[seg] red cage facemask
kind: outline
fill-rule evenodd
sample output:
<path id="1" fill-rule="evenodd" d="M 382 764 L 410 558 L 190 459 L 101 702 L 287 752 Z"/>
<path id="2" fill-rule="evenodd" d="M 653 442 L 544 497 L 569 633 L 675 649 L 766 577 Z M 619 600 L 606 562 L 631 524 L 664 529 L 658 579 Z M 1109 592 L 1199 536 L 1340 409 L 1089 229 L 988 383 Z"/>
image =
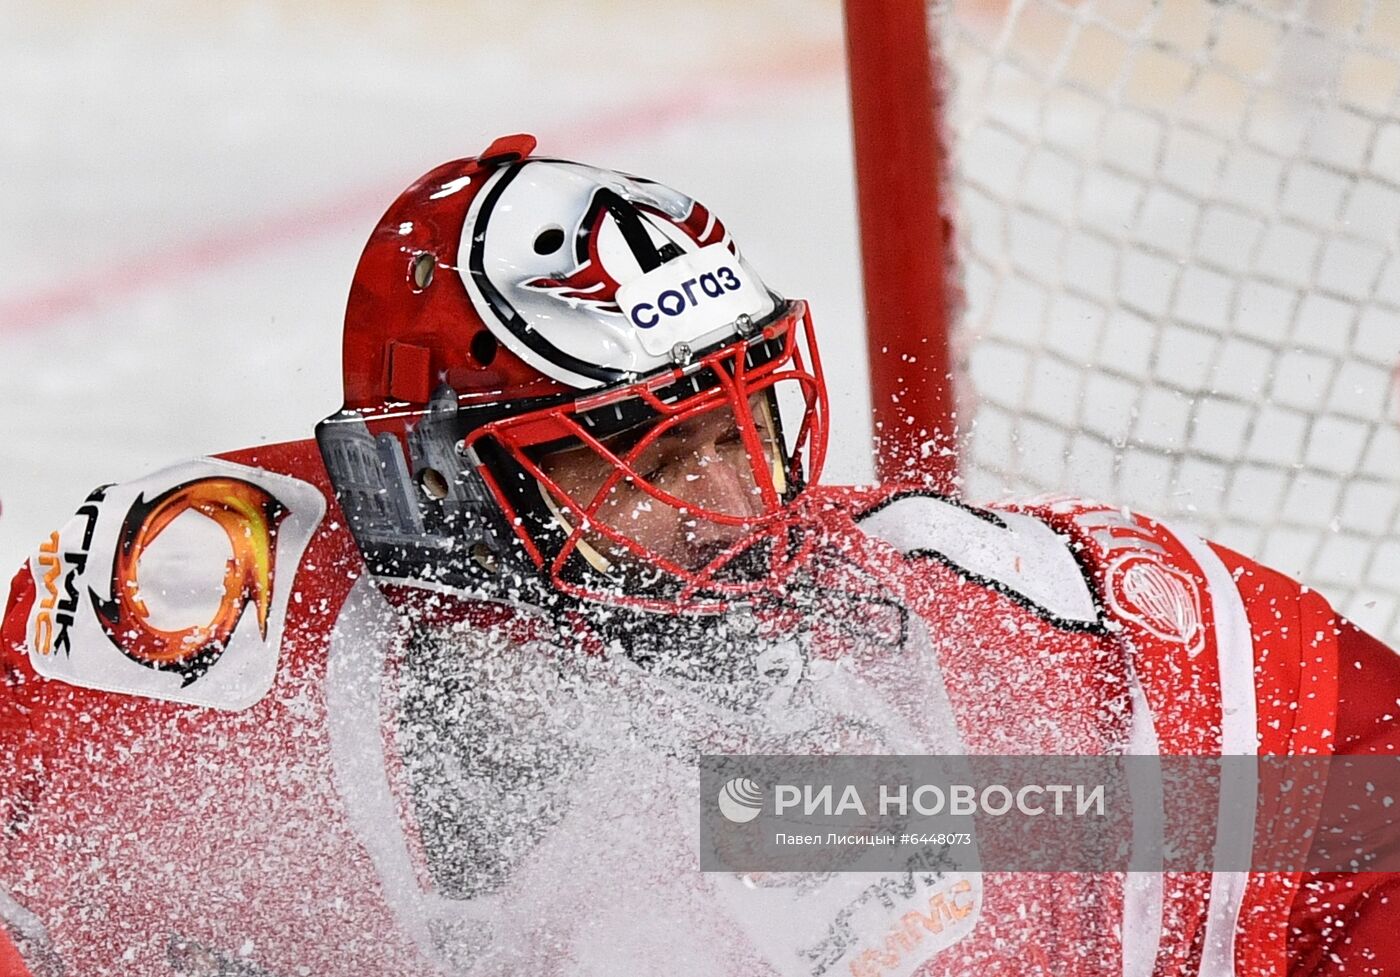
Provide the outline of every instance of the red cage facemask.
<path id="1" fill-rule="evenodd" d="M 465 438 L 480 473 L 533 560 L 548 573 L 554 586 L 571 595 L 656 610 L 717 611 L 731 598 L 773 586 L 800 553 L 787 532 L 791 505 L 804 485 L 817 481 L 825 456 L 828 409 L 825 386 L 805 302 L 790 302 L 773 321 L 742 339 L 695 356 L 690 363 L 652 374 L 643 381 L 488 423 Z M 520 509 L 533 505 L 546 513 L 543 519 L 522 519 Z M 486 459 L 503 455 L 511 464 L 494 466 Z"/>

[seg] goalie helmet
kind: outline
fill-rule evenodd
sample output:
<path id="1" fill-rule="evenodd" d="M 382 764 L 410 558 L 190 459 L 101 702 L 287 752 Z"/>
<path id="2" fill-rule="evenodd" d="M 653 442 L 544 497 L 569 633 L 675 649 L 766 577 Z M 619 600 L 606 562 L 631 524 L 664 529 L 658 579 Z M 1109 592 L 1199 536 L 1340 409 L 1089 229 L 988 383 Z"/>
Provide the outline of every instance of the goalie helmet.
<path id="1" fill-rule="evenodd" d="M 826 441 L 826 394 L 805 303 L 781 298 L 749 267 L 721 221 L 691 197 L 646 179 L 533 154 L 533 136 L 498 138 L 482 155 L 441 165 L 408 188 L 381 219 L 362 255 L 351 289 L 344 332 L 345 407 L 317 429 L 322 452 L 343 509 L 372 573 L 392 598 L 430 591 L 514 603 L 558 605 L 558 595 L 661 610 L 713 611 L 781 576 L 795 554 L 781 524 L 801 488 L 818 477 Z"/>

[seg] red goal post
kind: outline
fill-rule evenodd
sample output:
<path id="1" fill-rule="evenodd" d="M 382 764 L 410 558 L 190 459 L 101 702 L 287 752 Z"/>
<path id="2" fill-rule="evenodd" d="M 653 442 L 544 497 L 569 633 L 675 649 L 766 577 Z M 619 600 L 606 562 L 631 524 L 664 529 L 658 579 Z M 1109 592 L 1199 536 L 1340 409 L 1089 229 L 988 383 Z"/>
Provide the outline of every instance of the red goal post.
<path id="1" fill-rule="evenodd" d="M 877 472 L 883 481 L 918 473 L 943 490 L 951 490 L 957 467 L 954 421 L 955 405 L 949 335 L 953 299 L 950 289 L 952 266 L 950 231 L 939 196 L 945 164 L 941 139 L 939 87 L 935 82 L 925 0 L 846 0 L 845 13 L 855 163 Z"/>

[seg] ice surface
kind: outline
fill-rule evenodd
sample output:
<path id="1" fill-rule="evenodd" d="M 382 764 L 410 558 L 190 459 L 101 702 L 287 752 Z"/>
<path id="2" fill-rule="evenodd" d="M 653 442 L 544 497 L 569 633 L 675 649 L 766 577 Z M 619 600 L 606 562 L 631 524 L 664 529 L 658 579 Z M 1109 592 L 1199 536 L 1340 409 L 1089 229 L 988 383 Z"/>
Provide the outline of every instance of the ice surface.
<path id="1" fill-rule="evenodd" d="M 311 436 L 313 424 L 340 406 L 340 327 L 349 281 L 369 230 L 400 189 L 436 163 L 479 151 L 500 133 L 534 131 L 544 151 L 648 175 L 693 193 L 720 215 L 770 285 L 812 302 L 833 380 L 836 444 L 829 466 L 838 481 L 869 480 L 869 430 L 839 12 L 835 2 L 607 2 L 276 4 L 254 0 L 205 10 L 172 3 L 46 5 L 42 17 L 19 5 L 0 9 L 0 349 L 0 559 L 7 577 L 36 542 L 65 521 L 92 486 L 139 476 L 185 456 Z"/>

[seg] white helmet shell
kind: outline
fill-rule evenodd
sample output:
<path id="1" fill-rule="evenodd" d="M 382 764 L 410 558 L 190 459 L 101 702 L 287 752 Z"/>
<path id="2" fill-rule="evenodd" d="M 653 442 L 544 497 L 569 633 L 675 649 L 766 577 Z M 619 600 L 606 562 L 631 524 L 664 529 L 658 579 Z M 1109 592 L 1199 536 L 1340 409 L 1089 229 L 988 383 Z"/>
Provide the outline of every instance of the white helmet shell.
<path id="1" fill-rule="evenodd" d="M 699 350 L 738 335 L 735 322 L 742 315 L 761 322 L 781 303 L 745 262 L 720 221 L 698 202 L 670 188 L 620 173 L 563 161 L 528 159 L 496 170 L 472 202 L 462 232 L 458 268 L 477 313 L 500 342 L 547 377 L 584 389 L 631 381 L 681 360 L 689 350 Z"/>

